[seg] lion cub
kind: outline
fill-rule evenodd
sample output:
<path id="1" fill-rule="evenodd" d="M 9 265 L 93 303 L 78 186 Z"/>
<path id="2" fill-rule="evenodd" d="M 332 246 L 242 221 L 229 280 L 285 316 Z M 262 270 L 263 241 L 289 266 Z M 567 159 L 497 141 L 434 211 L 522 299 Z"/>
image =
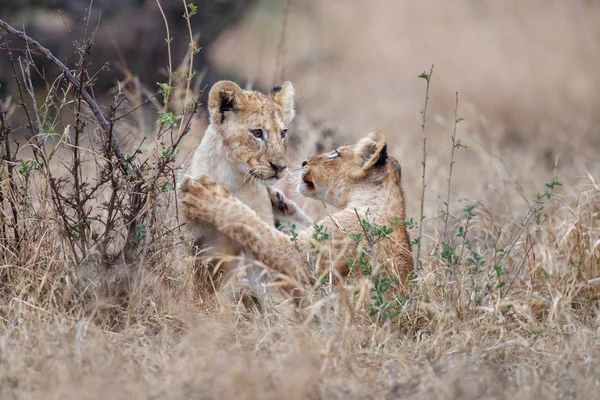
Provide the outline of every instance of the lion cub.
<path id="1" fill-rule="evenodd" d="M 294 117 L 294 90 L 291 82 L 286 82 L 280 87 L 276 87 L 267 95 L 257 91 L 245 91 L 232 81 L 220 81 L 211 88 L 208 100 L 210 123 L 201 142 L 194 152 L 182 175 L 195 177 L 206 176 L 222 185 L 239 201 L 253 211 L 253 217 L 269 227 L 274 227 L 274 216 L 270 198 L 277 197 L 278 192 L 266 186 L 276 182 L 282 177 L 287 167 L 284 145 L 287 137 L 287 127 Z M 243 247 L 223 233 L 209 221 L 192 218 L 186 221 L 187 228 L 191 233 L 197 249 L 207 249 L 202 254 L 217 259 L 224 255 L 239 256 Z M 210 268 L 203 278 L 210 281 L 210 287 L 220 291 L 229 280 L 238 262 L 228 262 L 226 257 L 214 263 L 220 268 Z"/>
<path id="2" fill-rule="evenodd" d="M 363 229 L 358 216 L 380 226 L 388 224 L 394 219 L 405 221 L 405 204 L 401 181 L 401 170 L 398 162 L 387 154 L 387 147 L 383 133 L 374 131 L 354 145 L 341 147 L 331 152 L 310 158 L 302 163 L 302 180 L 298 187 L 301 194 L 326 202 L 342 210 L 337 213 L 318 222 L 330 233 L 326 241 L 332 251 L 321 258 L 322 264 L 329 264 L 341 278 L 350 273 L 347 258 L 356 256 L 357 247 L 355 240 L 349 239 L 349 233 L 361 233 Z M 265 223 L 256 212 L 232 199 L 229 191 L 206 176 L 193 178 L 187 176 L 181 184 L 182 210 L 189 220 L 208 223 L 238 242 L 258 260 L 283 274 L 304 280 L 303 264 L 314 243 L 313 239 L 316 232 L 314 227 L 300 232 L 295 242 L 269 224 Z M 385 265 L 387 270 L 399 278 L 402 293 L 406 294 L 409 286 L 409 279 L 413 266 L 409 237 L 404 224 L 400 223 L 388 237 L 376 247 L 378 263 Z"/>

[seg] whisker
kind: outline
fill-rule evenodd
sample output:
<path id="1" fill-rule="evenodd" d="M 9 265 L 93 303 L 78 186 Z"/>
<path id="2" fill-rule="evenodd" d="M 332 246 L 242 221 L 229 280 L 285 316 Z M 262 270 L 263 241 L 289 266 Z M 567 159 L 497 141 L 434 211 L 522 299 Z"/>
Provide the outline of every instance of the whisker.
<path id="1" fill-rule="evenodd" d="M 252 179 L 253 175 L 252 170 L 248 170 L 244 176 L 243 183 L 243 184 L 247 184 L 252 182 Z M 247 181 L 249 177 L 250 179 L 250 181 L 248 183 Z"/>

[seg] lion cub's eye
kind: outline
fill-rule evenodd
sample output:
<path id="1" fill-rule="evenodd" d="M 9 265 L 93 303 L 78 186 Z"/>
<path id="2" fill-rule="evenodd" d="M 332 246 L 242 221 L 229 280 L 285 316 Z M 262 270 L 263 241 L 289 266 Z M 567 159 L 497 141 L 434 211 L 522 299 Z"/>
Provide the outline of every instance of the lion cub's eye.
<path id="1" fill-rule="evenodd" d="M 334 149 L 334 154 L 328 158 L 330 159 L 328 160 L 333 160 L 339 157 L 341 157 L 341 155 L 337 149 L 335 151 Z"/>
<path id="2" fill-rule="evenodd" d="M 287 131 L 288 131 L 287 129 L 283 129 L 281 132 L 281 137 L 284 141 L 286 139 L 287 135 Z"/>
<path id="3" fill-rule="evenodd" d="M 250 131 L 255 138 L 259 139 L 263 138 L 263 133 L 262 129 L 252 129 L 254 130 L 250 130 Z"/>

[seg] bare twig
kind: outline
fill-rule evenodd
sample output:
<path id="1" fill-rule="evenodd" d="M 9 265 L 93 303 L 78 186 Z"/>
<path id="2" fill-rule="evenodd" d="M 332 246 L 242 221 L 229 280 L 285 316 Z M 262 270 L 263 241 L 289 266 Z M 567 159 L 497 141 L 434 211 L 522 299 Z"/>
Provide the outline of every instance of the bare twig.
<path id="1" fill-rule="evenodd" d="M 73 179 L 75 209 L 77 213 L 77 222 L 82 258 L 86 258 L 88 245 L 87 240 L 87 232 L 88 228 L 87 219 L 87 214 L 85 210 L 85 205 L 82 196 L 81 167 L 81 160 L 79 151 L 80 143 L 80 138 L 83 133 L 85 125 L 83 121 L 82 108 L 82 98 L 83 88 L 85 84 L 85 77 L 87 68 L 86 59 L 91 50 L 91 41 L 85 40 L 82 48 L 78 49 L 80 52 L 80 58 L 77 66 L 79 74 L 79 87 L 75 94 L 76 99 L 74 112 L 75 116 L 75 121 L 74 125 L 75 135 L 72 150 L 72 168 L 71 172 Z"/>
<path id="2" fill-rule="evenodd" d="M 421 124 L 422 131 L 422 184 L 420 208 L 419 225 L 417 241 L 417 251 L 414 265 L 415 275 L 419 270 L 422 241 L 422 236 L 424 216 L 425 190 L 426 186 L 425 176 L 426 172 L 426 159 L 427 155 L 426 150 L 426 130 L 425 126 L 426 122 L 426 114 L 429 97 L 429 91 L 431 79 L 433 73 L 434 65 L 432 65 L 428 75 L 425 71 L 418 77 L 425 79 L 427 83 L 426 88 L 424 107 L 422 111 L 422 126 Z"/>
<path id="3" fill-rule="evenodd" d="M 86 102 L 96 117 L 99 123 L 105 132 L 110 135 L 110 139 L 113 143 L 112 147 L 121 169 L 125 172 L 131 171 L 137 178 L 141 177 L 141 173 L 138 168 L 130 163 L 123 153 L 110 123 L 105 116 L 96 102 L 85 88 L 81 88 L 81 93 Z M 23 32 L 16 29 L 1 19 L 0 20 L 0 29 L 12 34 L 27 43 L 27 45 L 43 55 L 60 69 L 63 74 L 76 89 L 80 89 L 80 83 L 67 66 L 57 58 L 46 48 Z"/>
<path id="4" fill-rule="evenodd" d="M 503 269 L 504 267 L 509 255 L 512 251 L 529 223 L 534 217 L 538 213 L 542 210 L 546 199 L 549 199 L 553 190 L 555 185 L 560 185 L 557 179 L 556 183 L 547 183 L 546 182 L 544 192 L 538 194 L 536 199 L 527 212 L 519 227 L 518 231 L 514 234 L 509 243 L 504 250 L 503 256 L 499 264 Z M 558 158 L 557 156 L 554 166 L 554 177 L 552 181 L 557 177 Z"/>
<path id="5" fill-rule="evenodd" d="M 164 21 L 167 37 L 166 39 L 168 55 L 168 63 L 169 61 L 168 70 L 168 89 L 166 94 L 165 92 L 165 98 L 163 112 L 167 112 L 170 97 L 171 93 L 172 79 L 172 62 L 171 45 L 172 39 L 170 35 L 170 31 L 168 22 L 165 14 L 161 5 L 160 0 L 156 0 L 157 5 Z"/>
<path id="6" fill-rule="evenodd" d="M 504 291 L 500 290 L 500 297 L 503 298 L 509 293 L 515 281 L 520 274 L 523 267 L 528 259 L 530 253 L 533 249 L 534 248 L 535 240 L 531 240 L 531 244 L 529 246 L 526 250 L 524 255 L 512 278 L 509 283 L 506 287 Z M 537 233 L 536 236 L 537 238 Z"/>
<path id="7" fill-rule="evenodd" d="M 454 124 L 452 138 L 452 146 L 448 177 L 447 180 L 447 194 L 445 204 L 446 208 L 444 216 L 444 227 L 442 241 L 445 242 L 449 241 L 448 234 L 448 219 L 450 216 L 449 212 L 449 208 L 451 188 L 451 182 L 454 162 L 454 156 L 455 150 L 457 146 L 456 141 L 456 131 L 458 122 L 460 122 L 460 119 L 457 113 L 459 101 L 459 95 L 456 91 L 456 99 L 454 111 Z"/>
<path id="8" fill-rule="evenodd" d="M 188 107 L 188 100 L 190 91 L 191 81 L 193 77 L 193 66 L 194 54 L 200 50 L 196 48 L 196 42 L 194 38 L 191 26 L 190 19 L 191 17 L 186 0 L 182 0 L 184 5 L 185 13 L 185 17 L 188 29 L 189 39 L 190 52 L 188 69 L 188 73 L 186 79 L 187 80 L 186 91 L 183 107 L 183 112 L 184 114 Z M 182 134 L 183 130 L 183 126 L 181 123 L 178 135 L 179 138 Z"/>
<path id="9" fill-rule="evenodd" d="M 36 131 L 35 133 L 34 128 L 30 113 L 24 101 L 24 97 L 21 83 L 18 77 L 17 71 L 12 52 L 9 47 L 6 37 L 6 34 L 3 35 L 3 40 L 7 49 L 7 53 L 12 67 L 13 73 L 13 77 L 17 86 L 21 106 L 25 113 L 28 123 L 28 127 L 32 135 L 32 136 L 36 136 Z M 0 19 L 0 28 L 2 25 L 3 21 Z"/>
<path id="10" fill-rule="evenodd" d="M 12 157 L 10 145 L 10 128 L 6 120 L 5 115 L 6 115 L 1 102 L 0 103 L 0 136 L 4 145 L 4 149 L 2 156 L 3 156 L 0 160 L 0 165 L 6 163 L 10 191 L 7 196 L 11 210 L 12 218 L 13 232 L 15 243 L 18 245 L 20 241 L 20 236 L 18 225 L 18 212 L 15 197 L 17 190 L 13 172 L 14 168 L 12 161 Z"/>
<path id="11" fill-rule="evenodd" d="M 275 81 L 273 82 L 273 86 L 279 83 L 284 79 L 285 75 L 285 43 L 288 20 L 289 14 L 290 12 L 291 0 L 286 0 L 284 4 L 283 13 L 282 26 L 281 31 L 280 38 L 277 49 L 275 71 Z"/>

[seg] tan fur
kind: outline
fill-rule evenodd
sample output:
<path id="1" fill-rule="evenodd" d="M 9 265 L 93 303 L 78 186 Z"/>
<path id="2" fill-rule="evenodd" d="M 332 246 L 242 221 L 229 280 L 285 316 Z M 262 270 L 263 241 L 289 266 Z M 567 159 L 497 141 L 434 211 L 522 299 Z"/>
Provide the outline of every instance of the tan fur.
<path id="1" fill-rule="evenodd" d="M 234 82 L 222 81 L 215 84 L 209 93 L 208 106 L 210 117 L 210 123 L 200 144 L 195 150 L 182 175 L 194 177 L 207 176 L 225 187 L 235 198 L 254 211 L 254 216 L 267 226 L 274 227 L 274 222 L 269 190 L 266 185 L 272 184 L 282 177 L 287 164 L 282 133 L 295 116 L 293 100 L 294 90 L 290 82 L 286 82 L 268 95 L 255 91 L 244 91 Z M 205 250 L 203 254 L 210 256 L 231 255 L 236 256 L 240 254 L 241 246 L 219 231 L 210 222 L 197 219 L 188 219 L 185 224 L 193 237 L 198 248 Z M 236 263 L 226 262 L 219 265 L 220 269 L 226 275 L 233 270 Z M 263 137 L 257 138 L 253 135 L 252 130 L 262 130 Z M 216 290 L 227 280 L 216 279 Z"/>
<path id="2" fill-rule="evenodd" d="M 311 158 L 303 164 L 302 181 L 299 186 L 300 192 L 306 196 L 325 201 L 343 210 L 318 222 L 326 228 L 330 235 L 329 246 L 332 250 L 330 254 L 323 254 L 321 267 L 326 267 L 330 259 L 338 276 L 343 277 L 349 273 L 347 258 L 356 256 L 356 245 L 348 237 L 348 233 L 359 233 L 363 231 L 357 214 L 380 226 L 387 224 L 396 216 L 402 223 L 405 219 L 405 205 L 398 162 L 387 155 L 384 135 L 376 130 L 354 145 L 339 148 L 335 151 Z M 297 251 L 289 237 L 260 220 L 259 215 L 243 205 L 233 201 L 230 192 L 207 177 L 186 178 L 181 186 L 182 211 L 191 220 L 208 222 L 241 244 L 260 261 L 286 275 L 304 279 L 303 264 L 310 249 L 315 231 L 312 227 L 300 233 L 297 242 L 302 251 Z M 400 223 L 389 237 L 376 247 L 377 260 L 400 279 L 403 295 L 408 293 L 408 279 L 413 267 L 409 238 L 404 224 Z"/>

